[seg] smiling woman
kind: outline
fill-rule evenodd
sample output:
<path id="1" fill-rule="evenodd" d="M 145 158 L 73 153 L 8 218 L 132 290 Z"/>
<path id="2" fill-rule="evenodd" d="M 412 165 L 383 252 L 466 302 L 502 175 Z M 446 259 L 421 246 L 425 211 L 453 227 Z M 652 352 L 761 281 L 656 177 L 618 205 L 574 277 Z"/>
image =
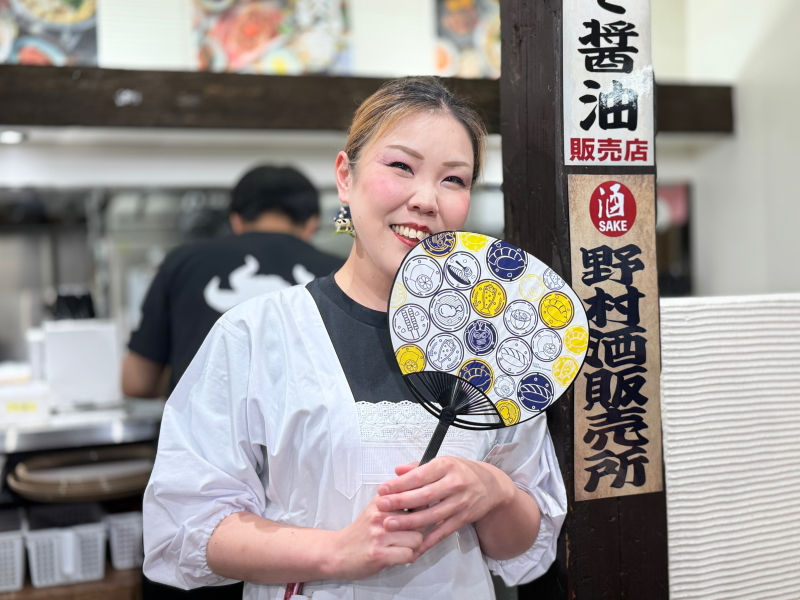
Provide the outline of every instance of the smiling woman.
<path id="1" fill-rule="evenodd" d="M 187 589 L 245 580 L 245 599 L 287 598 L 300 590 L 287 582 L 306 582 L 303 598 L 414 599 L 493 598 L 490 568 L 512 586 L 542 574 L 553 561 L 557 536 L 566 508 L 564 488 L 544 419 L 534 419 L 517 427 L 514 439 L 493 431 L 458 431 L 447 435 L 439 457 L 421 467 L 411 462 L 420 457 L 437 422 L 412 401 L 392 348 L 386 311 L 395 274 L 410 249 L 422 238 L 463 226 L 482 161 L 484 128 L 475 113 L 433 78 L 407 78 L 388 83 L 358 108 L 345 150 L 337 154 L 335 170 L 339 199 L 349 206 L 357 235 L 348 261 L 335 275 L 250 300 L 227 312 L 214 327 L 165 407 L 158 457 L 145 497 L 145 574 L 152 579 Z M 429 289 L 440 275 L 419 265 L 412 278 L 421 290 Z M 481 460 L 501 448 L 505 471 Z M 420 358 L 409 349 L 406 363 Z"/>

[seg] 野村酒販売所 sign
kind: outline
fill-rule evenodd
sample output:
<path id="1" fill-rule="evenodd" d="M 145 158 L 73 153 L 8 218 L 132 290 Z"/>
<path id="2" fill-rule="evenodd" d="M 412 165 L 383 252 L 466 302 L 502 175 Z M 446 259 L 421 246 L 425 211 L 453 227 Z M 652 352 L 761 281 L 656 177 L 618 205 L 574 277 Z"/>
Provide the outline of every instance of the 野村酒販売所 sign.
<path id="1" fill-rule="evenodd" d="M 569 342 L 586 345 L 588 350 L 583 370 L 574 384 L 574 463 L 575 497 L 578 501 L 659 491 L 663 488 L 660 403 L 659 391 L 660 357 L 657 277 L 654 236 L 655 180 L 654 175 L 569 175 L 570 226 L 573 288 L 587 311 L 588 329 L 586 338 Z"/>

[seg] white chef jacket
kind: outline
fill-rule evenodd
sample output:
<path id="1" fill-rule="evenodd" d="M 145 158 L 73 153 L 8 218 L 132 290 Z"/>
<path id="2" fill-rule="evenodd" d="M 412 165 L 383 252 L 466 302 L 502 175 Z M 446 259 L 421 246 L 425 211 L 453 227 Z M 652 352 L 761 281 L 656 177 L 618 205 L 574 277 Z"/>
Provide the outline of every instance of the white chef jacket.
<path id="1" fill-rule="evenodd" d="M 295 287 L 249 300 L 226 313 L 215 325 L 166 404 L 154 469 L 144 497 L 144 573 L 152 580 L 185 589 L 234 583 L 211 572 L 206 561 L 206 547 L 215 527 L 232 512 L 247 511 L 282 524 L 336 530 L 349 526 L 376 494 L 379 484 L 395 476 L 394 466 L 420 459 L 437 421 L 415 402 L 356 403 L 314 300 L 305 287 Z M 490 569 L 512 586 L 541 576 L 555 559 L 556 540 L 567 510 L 565 491 L 544 415 L 514 427 L 489 431 L 469 431 L 451 428 L 439 453 L 480 461 L 490 452 L 519 488 L 532 495 L 542 511 L 541 529 L 532 548 L 512 560 L 496 561 L 482 555 L 473 525 L 465 526 L 411 564 L 392 567 L 364 580 L 307 582 L 303 593 L 315 599 L 413 599 L 450 600 L 494 598 Z M 285 585 L 244 584 L 245 600 L 283 600 Z"/>

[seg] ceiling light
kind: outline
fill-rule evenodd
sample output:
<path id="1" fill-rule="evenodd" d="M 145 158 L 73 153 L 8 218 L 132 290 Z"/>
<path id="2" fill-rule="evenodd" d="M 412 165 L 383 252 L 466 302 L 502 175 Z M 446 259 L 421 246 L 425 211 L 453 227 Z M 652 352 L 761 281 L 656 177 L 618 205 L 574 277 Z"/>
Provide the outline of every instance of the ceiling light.
<path id="1" fill-rule="evenodd" d="M 7 130 L 3 131 L 0 131 L 0 143 L 3 144 L 10 144 L 8 145 L 19 144 L 26 140 L 26 135 L 22 132 L 13 130 Z"/>

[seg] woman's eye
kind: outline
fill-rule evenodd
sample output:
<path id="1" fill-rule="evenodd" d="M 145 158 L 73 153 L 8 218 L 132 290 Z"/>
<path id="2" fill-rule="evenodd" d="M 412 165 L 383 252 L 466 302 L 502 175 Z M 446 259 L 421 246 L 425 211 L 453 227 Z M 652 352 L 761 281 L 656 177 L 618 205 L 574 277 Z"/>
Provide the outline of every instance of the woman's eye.
<path id="1" fill-rule="evenodd" d="M 389 164 L 390 167 L 397 168 L 413 174 L 413 172 L 410 166 L 402 162 L 397 161 Z"/>
<path id="2" fill-rule="evenodd" d="M 455 176 L 450 176 L 444 179 L 444 181 L 448 182 L 455 183 L 463 187 L 467 187 L 464 181 L 461 177 Z"/>

